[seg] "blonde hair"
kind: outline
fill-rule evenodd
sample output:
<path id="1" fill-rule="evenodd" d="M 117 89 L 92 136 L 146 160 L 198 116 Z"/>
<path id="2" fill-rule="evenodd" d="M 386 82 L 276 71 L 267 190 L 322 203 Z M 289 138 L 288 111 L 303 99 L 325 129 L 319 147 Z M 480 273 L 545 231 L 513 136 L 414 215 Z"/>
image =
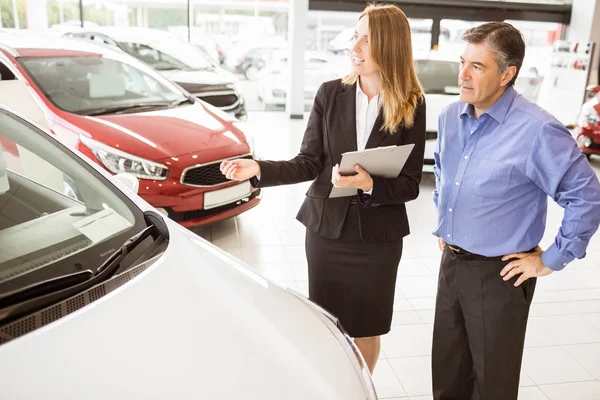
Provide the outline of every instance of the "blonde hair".
<path id="1" fill-rule="evenodd" d="M 411 30 L 406 15 L 397 7 L 393 5 L 368 5 L 361 15 L 359 19 L 365 16 L 369 17 L 369 46 L 371 58 L 381 75 L 381 92 L 384 123 L 382 128 L 392 134 L 402 122 L 408 127 L 412 127 L 414 123 L 414 114 L 418 103 L 423 97 L 424 93 L 416 74 L 412 52 Z M 343 78 L 342 82 L 347 85 L 354 85 L 358 80 L 358 74 L 351 73 Z"/>

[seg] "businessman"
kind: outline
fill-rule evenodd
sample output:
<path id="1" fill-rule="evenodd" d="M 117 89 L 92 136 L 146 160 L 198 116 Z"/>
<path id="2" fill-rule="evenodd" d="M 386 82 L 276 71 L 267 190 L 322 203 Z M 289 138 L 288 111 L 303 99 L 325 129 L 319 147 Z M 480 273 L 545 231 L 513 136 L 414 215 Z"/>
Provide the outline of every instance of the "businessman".
<path id="1" fill-rule="evenodd" d="M 521 33 L 510 24 L 493 22 L 469 30 L 462 36 L 467 45 L 462 55 L 459 77 L 460 100 L 447 107 L 440 115 L 435 163 L 436 189 L 433 196 L 438 214 L 438 224 L 434 234 L 438 237 L 443 251 L 437 293 L 432 354 L 433 392 L 435 400 L 516 400 L 527 321 L 537 278 L 561 270 L 576 258 L 584 257 L 588 242 L 600 224 L 600 185 L 594 172 L 565 127 L 551 115 L 518 94 L 513 87 L 524 58 L 525 46 Z M 562 226 L 551 246 L 543 250 L 538 245 L 544 234 L 548 195 L 564 209 Z"/>

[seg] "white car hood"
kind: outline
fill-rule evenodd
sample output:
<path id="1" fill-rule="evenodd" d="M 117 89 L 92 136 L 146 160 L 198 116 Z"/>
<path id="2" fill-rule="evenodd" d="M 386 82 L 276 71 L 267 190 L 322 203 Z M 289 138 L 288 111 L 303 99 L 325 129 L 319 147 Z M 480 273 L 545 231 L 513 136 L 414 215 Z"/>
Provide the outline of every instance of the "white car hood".
<path id="1" fill-rule="evenodd" d="M 281 400 L 320 399 L 363 400 L 367 397 L 357 371 L 339 341 L 313 310 L 289 292 L 268 282 L 219 249 L 169 220 L 171 240 L 167 250 L 156 263 L 133 280 L 87 306 L 55 322 L 0 347 L 1 397 L 13 400 L 114 399 L 240 399 Z"/>

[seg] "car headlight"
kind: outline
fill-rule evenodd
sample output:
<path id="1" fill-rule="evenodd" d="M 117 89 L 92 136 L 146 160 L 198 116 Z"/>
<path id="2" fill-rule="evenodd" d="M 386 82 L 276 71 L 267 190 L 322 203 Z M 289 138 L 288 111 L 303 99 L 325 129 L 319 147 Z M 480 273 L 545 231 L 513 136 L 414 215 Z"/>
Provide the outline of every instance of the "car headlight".
<path id="1" fill-rule="evenodd" d="M 343 339 L 339 340 L 341 345 L 346 352 L 350 360 L 354 366 L 363 384 L 367 396 L 367 400 L 376 400 L 378 399 L 369 369 L 360 351 L 352 339 L 343 328 L 337 318 L 324 309 L 293 289 L 287 288 L 285 289 L 293 294 L 306 305 L 315 312 L 315 313 L 325 324 L 338 339 L 341 332 Z"/>
<path id="2" fill-rule="evenodd" d="M 169 169 L 164 165 L 132 155 L 94 140 L 84 135 L 80 135 L 80 140 L 82 144 L 89 148 L 99 161 L 111 172 L 115 174 L 127 172 L 141 179 L 160 180 L 164 180 L 167 178 Z"/>
<path id="3" fill-rule="evenodd" d="M 581 135 L 577 138 L 577 140 L 578 142 L 585 147 L 588 148 L 592 146 L 593 142 L 591 138 L 587 136 Z"/>
<path id="4" fill-rule="evenodd" d="M 598 100 L 595 99 L 582 105 L 578 121 L 578 126 L 583 127 L 590 125 L 593 126 L 597 125 L 600 121 L 600 117 L 597 112 L 595 108 L 598 104 Z"/>

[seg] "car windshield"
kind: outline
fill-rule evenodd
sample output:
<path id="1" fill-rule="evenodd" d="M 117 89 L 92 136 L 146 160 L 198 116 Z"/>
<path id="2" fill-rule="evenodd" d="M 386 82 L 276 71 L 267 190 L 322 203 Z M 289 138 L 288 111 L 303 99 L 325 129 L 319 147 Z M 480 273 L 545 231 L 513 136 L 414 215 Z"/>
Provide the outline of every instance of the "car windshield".
<path id="1" fill-rule="evenodd" d="M 168 103 L 185 99 L 185 95 L 152 70 L 145 71 L 115 59 L 99 56 L 71 56 L 73 57 L 20 58 L 19 61 L 49 100 L 59 108 L 68 112 L 85 115 L 101 109 L 117 107 L 137 106 L 145 104 Z"/>
<path id="2" fill-rule="evenodd" d="M 417 75 L 425 92 L 429 94 L 457 94 L 459 89 L 458 87 L 459 63 L 452 61 L 428 60 L 416 60 L 415 63 Z"/>
<path id="3" fill-rule="evenodd" d="M 47 134 L 27 122 L 0 108 L 0 296 L 11 291 L 46 280 L 84 270 L 96 271 L 109 254 L 124 243 L 127 239 L 146 228 L 142 212 L 128 199 L 89 165 L 59 144 Z"/>
<path id="4" fill-rule="evenodd" d="M 127 42 L 120 42 L 119 44 L 126 52 L 147 64 L 160 71 L 173 70 L 204 70 L 211 69 L 215 66 L 209 60 L 201 49 L 193 45 L 175 38 L 167 40 L 155 42 L 149 45 Z"/>

